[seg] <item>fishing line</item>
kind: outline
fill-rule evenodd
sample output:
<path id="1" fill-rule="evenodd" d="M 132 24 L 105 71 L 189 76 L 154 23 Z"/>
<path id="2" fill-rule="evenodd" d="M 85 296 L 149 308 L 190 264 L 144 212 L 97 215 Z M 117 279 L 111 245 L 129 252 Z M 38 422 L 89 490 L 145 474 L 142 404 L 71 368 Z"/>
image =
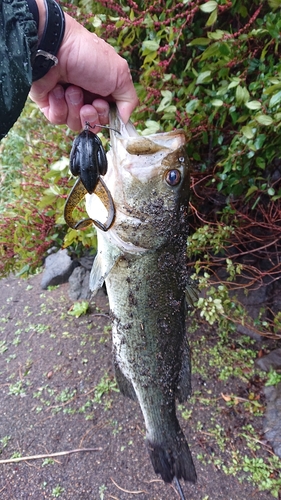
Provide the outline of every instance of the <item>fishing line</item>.
<path id="1" fill-rule="evenodd" d="M 119 131 L 107 125 L 103 125 L 97 124 L 92 125 L 88 122 L 86 120 L 85 125 L 85 127 L 96 128 L 94 127 L 106 128 L 115 132 L 119 134 L 119 135 L 123 135 Z"/>
<path id="2" fill-rule="evenodd" d="M 181 500 L 186 500 L 186 499 L 183 492 L 182 488 L 179 481 L 177 477 L 174 477 L 174 480 L 175 486 L 180 496 Z"/>

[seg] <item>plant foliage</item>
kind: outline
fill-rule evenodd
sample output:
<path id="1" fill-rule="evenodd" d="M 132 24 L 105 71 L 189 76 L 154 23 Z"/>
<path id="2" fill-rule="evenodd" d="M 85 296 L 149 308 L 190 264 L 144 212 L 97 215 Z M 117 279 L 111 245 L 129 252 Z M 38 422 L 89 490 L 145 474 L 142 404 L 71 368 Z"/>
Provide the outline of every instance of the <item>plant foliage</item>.
<path id="1" fill-rule="evenodd" d="M 42 263 L 48 249 L 52 246 L 59 248 L 64 244 L 78 253 L 80 244 L 87 248 L 95 243 L 95 234 L 93 229 L 79 232 L 68 230 L 63 217 L 63 209 L 66 198 L 74 182 L 69 173 L 69 155 L 73 137 L 62 127 L 54 127 L 46 123 L 40 112 L 29 102 L 19 122 L 3 142 L 0 168 L 2 173 L 0 237 L 0 275 L 4 276 L 12 272 L 17 272 L 21 275 L 27 275 L 37 269 Z"/>
<path id="2" fill-rule="evenodd" d="M 243 2 L 236 0 L 203 1 L 199 0 L 177 2 L 173 0 L 144 2 L 129 0 L 125 2 L 80 0 L 78 4 L 82 22 L 115 46 L 116 50 L 128 60 L 141 103 L 134 117 L 141 129 L 148 133 L 182 127 L 187 133 L 188 151 L 192 164 L 192 190 L 190 223 L 191 229 L 189 253 L 193 265 L 196 257 L 197 269 L 211 273 L 224 266 L 228 272 L 227 285 L 234 283 L 238 268 L 244 287 L 260 286 L 266 277 L 268 284 L 279 280 L 281 268 L 278 256 L 281 249 L 281 179 L 280 128 L 281 118 L 280 1 L 260 2 L 256 0 Z"/>

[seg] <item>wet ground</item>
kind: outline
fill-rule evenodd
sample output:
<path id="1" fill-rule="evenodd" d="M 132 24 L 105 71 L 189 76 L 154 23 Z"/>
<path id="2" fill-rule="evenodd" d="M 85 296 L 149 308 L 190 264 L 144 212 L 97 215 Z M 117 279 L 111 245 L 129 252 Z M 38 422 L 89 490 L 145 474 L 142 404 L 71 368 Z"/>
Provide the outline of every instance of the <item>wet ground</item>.
<path id="1" fill-rule="evenodd" d="M 111 340 L 108 302 L 103 290 L 91 301 L 89 313 L 78 318 L 69 314 L 72 304 L 67 294 L 68 284 L 43 292 L 40 287 L 40 274 L 25 281 L 12 278 L 1 280 L 0 311 L 0 379 L 1 394 L 0 407 L 0 500 L 32 499 L 37 500 L 58 498 L 65 500 L 171 500 L 180 498 L 171 485 L 166 485 L 155 475 L 146 450 L 143 418 L 137 404 L 121 396 L 116 387 L 111 362 Z M 251 354 L 241 362 L 234 356 L 241 347 L 238 337 L 228 348 L 230 357 L 237 360 L 233 365 L 233 371 L 221 381 L 220 373 L 225 367 L 221 361 L 226 351 L 216 350 L 218 340 L 214 331 L 203 325 L 198 328 L 189 328 L 194 361 L 193 386 L 194 395 L 189 402 L 179 407 L 178 413 L 195 461 L 198 477 L 197 485 L 182 484 L 186 500 L 238 500 L 249 499 L 268 500 L 275 497 L 268 491 L 258 491 L 258 482 L 249 481 L 251 474 L 242 468 L 259 458 L 267 464 L 272 455 L 272 449 L 263 441 L 262 430 L 263 398 L 260 378 L 253 380 Z M 270 475 L 274 479 L 281 472 L 275 468 Z M 7 463 L 13 456 L 21 461 Z M 202 354 L 216 351 L 217 355 L 207 356 Z M 21 459 L 30 456 L 38 457 L 29 461 Z M 251 346 L 251 350 L 258 350 L 260 346 Z M 260 467 L 261 480 L 264 469 Z M 54 453 L 62 454 L 50 457 Z"/>

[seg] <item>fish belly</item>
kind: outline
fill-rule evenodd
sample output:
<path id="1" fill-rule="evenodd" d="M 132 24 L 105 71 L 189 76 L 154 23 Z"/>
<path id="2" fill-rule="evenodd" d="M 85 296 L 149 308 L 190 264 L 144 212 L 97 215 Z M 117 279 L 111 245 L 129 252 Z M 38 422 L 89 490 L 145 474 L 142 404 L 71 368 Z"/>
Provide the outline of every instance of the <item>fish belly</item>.
<path id="1" fill-rule="evenodd" d="M 189 352 L 185 329 L 185 304 L 186 266 L 181 264 L 181 255 L 176 255 L 173 247 L 138 255 L 124 254 L 117 262 L 106 279 L 106 283 L 112 317 L 113 350 L 116 378 L 121 391 L 125 395 L 139 402 L 146 425 L 148 450 L 155 472 L 160 474 L 164 481 L 170 482 L 176 477 L 195 482 L 196 473 L 187 443 L 176 416 L 175 399 L 185 401 L 190 394 L 190 369 Z"/>

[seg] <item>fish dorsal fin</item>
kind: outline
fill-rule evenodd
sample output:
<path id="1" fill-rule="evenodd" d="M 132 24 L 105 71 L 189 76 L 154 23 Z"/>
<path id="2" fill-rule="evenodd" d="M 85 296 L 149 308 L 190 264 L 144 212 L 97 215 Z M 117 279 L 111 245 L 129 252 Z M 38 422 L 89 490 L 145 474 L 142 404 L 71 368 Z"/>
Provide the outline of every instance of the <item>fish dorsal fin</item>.
<path id="1" fill-rule="evenodd" d="M 98 250 L 92 268 L 90 276 L 90 281 L 89 283 L 91 291 L 95 294 L 102 286 L 106 278 L 117 261 L 123 252 L 118 248 L 118 247 L 111 245 L 109 241 L 105 241 L 104 236 L 101 231 L 99 231 L 98 244 Z"/>

